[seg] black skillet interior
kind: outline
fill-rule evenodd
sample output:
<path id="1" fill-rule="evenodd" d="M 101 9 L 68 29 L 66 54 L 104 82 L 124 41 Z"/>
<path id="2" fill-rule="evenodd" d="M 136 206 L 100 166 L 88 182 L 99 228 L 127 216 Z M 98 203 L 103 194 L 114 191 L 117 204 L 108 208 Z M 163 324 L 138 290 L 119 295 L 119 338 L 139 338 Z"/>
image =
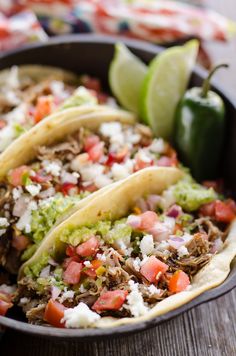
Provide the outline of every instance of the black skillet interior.
<path id="1" fill-rule="evenodd" d="M 14 65 L 27 64 L 32 64 L 51 65 L 71 70 L 79 74 L 88 74 L 100 78 L 105 86 L 108 87 L 108 68 L 114 52 L 114 43 L 121 39 L 110 37 L 91 35 L 74 35 L 65 37 L 55 38 L 45 44 L 36 45 L 0 56 L 0 70 Z M 73 338 L 82 340 L 101 337 L 112 337 L 119 336 L 126 333 L 134 333 L 156 325 L 177 315 L 197 305 L 215 298 L 227 292 L 236 286 L 236 266 L 232 266 L 232 270 L 226 281 L 220 286 L 204 293 L 189 303 L 173 311 L 149 321 L 128 326 L 124 326 L 114 329 L 63 330 L 49 327 L 48 328 L 26 324 L 18 310 L 13 309 L 8 318 L 4 317 L 0 317 L 0 324 L 24 332 L 48 337 Z M 220 168 L 219 175 L 223 177 L 229 190 L 236 198 L 236 166 L 233 162 L 236 155 L 236 106 L 226 93 L 218 87 L 213 87 L 223 98 L 225 102 L 227 115 L 227 126 L 224 151 L 222 154 L 222 163 Z M 122 39 L 130 48 L 133 52 L 145 62 L 148 63 L 152 60 L 154 56 L 162 50 L 161 48 L 144 42 L 124 39 Z M 199 68 L 196 68 L 192 76 L 190 86 L 199 86 L 206 73 Z"/>

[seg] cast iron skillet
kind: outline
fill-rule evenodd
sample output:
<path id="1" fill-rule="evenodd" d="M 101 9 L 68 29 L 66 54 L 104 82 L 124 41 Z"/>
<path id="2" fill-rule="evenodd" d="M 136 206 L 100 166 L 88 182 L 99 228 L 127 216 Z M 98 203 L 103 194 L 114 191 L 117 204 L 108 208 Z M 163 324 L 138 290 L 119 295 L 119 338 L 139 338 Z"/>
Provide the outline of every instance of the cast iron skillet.
<path id="1" fill-rule="evenodd" d="M 40 64 L 56 66 L 68 69 L 81 74 L 87 73 L 101 79 L 104 85 L 107 86 L 108 67 L 113 55 L 114 45 L 119 39 L 113 37 L 109 37 L 93 35 L 74 35 L 53 39 L 45 44 L 38 44 L 0 56 L 0 70 L 13 65 L 28 64 Z M 64 329 L 45 327 L 27 324 L 22 316 L 16 308 L 9 313 L 9 317 L 0 317 L 0 325 L 28 333 L 48 337 L 58 337 L 62 339 L 69 339 L 86 340 L 86 339 L 115 337 L 130 333 L 134 333 L 155 326 L 180 314 L 200 304 L 216 298 L 228 292 L 236 286 L 236 265 L 234 265 L 226 281 L 221 285 L 204 293 L 190 302 L 175 310 L 151 320 L 135 324 L 115 328 L 101 329 L 84 329 L 80 330 Z M 236 156 L 236 105 L 224 91 L 215 86 L 214 89 L 221 94 L 225 102 L 227 114 L 227 127 L 225 139 L 224 155 L 221 167 L 220 172 L 233 195 L 236 196 L 236 166 L 233 161 Z M 123 39 L 122 41 L 126 43 L 134 53 L 147 63 L 158 53 L 162 50 L 162 48 L 140 41 Z M 196 68 L 191 79 L 191 86 L 200 85 L 206 73 L 199 68 Z"/>

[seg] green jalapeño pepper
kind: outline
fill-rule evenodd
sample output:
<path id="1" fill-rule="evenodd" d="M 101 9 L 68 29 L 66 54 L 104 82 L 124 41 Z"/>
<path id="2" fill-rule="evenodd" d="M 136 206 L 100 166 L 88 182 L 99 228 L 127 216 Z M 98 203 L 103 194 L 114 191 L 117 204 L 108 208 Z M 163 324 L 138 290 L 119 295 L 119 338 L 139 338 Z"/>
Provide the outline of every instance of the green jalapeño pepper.
<path id="1" fill-rule="evenodd" d="M 217 178 L 217 173 L 219 166 L 219 162 L 223 146 L 225 119 L 225 109 L 223 100 L 218 94 L 210 90 L 210 81 L 213 74 L 221 67 L 229 67 L 225 63 L 215 67 L 204 81 L 202 88 L 195 87 L 187 91 L 181 100 L 177 108 L 175 120 L 175 134 L 174 138 L 176 147 L 182 162 L 190 168 L 193 175 L 198 181 L 213 179 Z"/>

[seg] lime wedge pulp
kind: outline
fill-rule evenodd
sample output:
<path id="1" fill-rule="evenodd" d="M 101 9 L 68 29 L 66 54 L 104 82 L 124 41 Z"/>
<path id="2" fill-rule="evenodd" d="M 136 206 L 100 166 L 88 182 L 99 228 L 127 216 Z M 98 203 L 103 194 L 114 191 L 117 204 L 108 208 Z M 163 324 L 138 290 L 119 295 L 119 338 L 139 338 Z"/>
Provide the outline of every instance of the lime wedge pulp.
<path id="1" fill-rule="evenodd" d="M 117 43 L 115 47 L 115 54 L 110 66 L 109 73 L 109 84 L 112 91 L 114 95 L 118 100 L 123 107 L 137 114 L 138 114 L 140 105 L 140 94 L 142 86 L 143 81 L 147 72 L 147 66 L 137 57 L 122 43 Z"/>
<path id="2" fill-rule="evenodd" d="M 199 42 L 196 40 L 191 40 L 183 46 L 176 46 L 168 49 L 162 52 L 151 62 L 147 73 L 143 83 L 141 97 L 141 116 L 144 122 L 148 124 L 152 129 L 155 135 L 166 139 L 170 139 L 173 133 L 174 117 L 176 108 L 179 101 L 183 95 L 187 87 L 191 73 L 195 64 L 199 46 Z"/>

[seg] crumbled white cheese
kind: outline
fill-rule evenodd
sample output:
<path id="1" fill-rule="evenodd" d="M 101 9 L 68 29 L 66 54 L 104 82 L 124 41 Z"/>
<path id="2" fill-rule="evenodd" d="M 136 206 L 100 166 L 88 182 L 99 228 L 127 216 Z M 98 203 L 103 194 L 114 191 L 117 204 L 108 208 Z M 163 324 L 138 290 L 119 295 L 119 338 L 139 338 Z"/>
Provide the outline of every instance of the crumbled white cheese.
<path id="1" fill-rule="evenodd" d="M 130 280 L 128 283 L 130 287 L 131 291 L 128 295 L 127 298 L 127 303 L 125 306 L 125 308 L 129 309 L 131 313 L 134 317 L 138 317 L 143 315 L 147 313 L 148 309 L 144 302 L 142 295 L 139 291 L 138 288 L 139 284 L 138 283 L 134 283 L 134 281 Z"/>
<path id="2" fill-rule="evenodd" d="M 71 299 L 73 299 L 75 292 L 71 290 L 67 291 L 65 291 L 59 299 L 60 303 L 62 303 L 66 300 Z"/>
<path id="3" fill-rule="evenodd" d="M 84 303 L 80 302 L 76 307 L 67 309 L 64 312 L 64 316 L 61 321 L 62 323 L 65 322 L 65 324 L 66 328 L 79 328 L 88 327 L 93 325 L 102 317 L 96 313 L 90 310 L 88 306 Z"/>
<path id="4" fill-rule="evenodd" d="M 102 175 L 96 177 L 94 180 L 94 184 L 95 184 L 98 189 L 99 187 L 99 189 L 104 187 L 112 183 L 113 182 L 107 175 L 103 174 L 100 174 Z"/>
<path id="5" fill-rule="evenodd" d="M 62 184 L 64 183 L 68 183 L 75 184 L 75 186 L 78 182 L 78 180 L 79 174 L 75 172 L 77 176 L 76 176 L 72 173 L 67 172 L 63 170 L 61 174 L 61 180 Z"/>
<path id="6" fill-rule="evenodd" d="M 96 256 L 97 259 L 104 262 L 106 261 L 106 257 L 105 254 L 99 254 L 99 252 Z"/>
<path id="7" fill-rule="evenodd" d="M 152 161 L 152 157 L 150 156 L 148 152 L 143 149 L 144 150 L 140 150 L 138 154 L 138 156 L 142 162 L 149 163 Z"/>
<path id="8" fill-rule="evenodd" d="M 82 283 L 79 288 L 79 292 L 82 293 L 88 292 L 87 291 L 87 290 Z"/>
<path id="9" fill-rule="evenodd" d="M 168 242 L 163 240 L 163 241 L 160 242 L 156 248 L 156 250 L 163 252 L 169 248 L 169 244 Z"/>
<path id="10" fill-rule="evenodd" d="M 162 196 L 161 203 L 161 207 L 165 210 L 167 209 L 172 205 L 176 203 L 176 200 L 174 195 L 173 190 L 174 189 L 170 188 L 166 190 L 165 190 Z"/>
<path id="11" fill-rule="evenodd" d="M 77 172 L 80 171 L 81 168 L 87 165 L 89 161 L 89 157 L 88 153 L 83 153 L 78 155 L 72 160 L 71 165 L 71 169 Z"/>
<path id="12" fill-rule="evenodd" d="M 128 165 L 115 163 L 112 165 L 111 172 L 114 178 L 114 180 L 119 180 L 127 178 L 130 174 L 130 167 L 126 166 Z"/>
<path id="13" fill-rule="evenodd" d="M 102 135 L 107 137 L 111 137 L 115 135 L 116 135 L 121 132 L 122 128 L 121 123 L 117 122 L 110 122 L 106 123 L 102 123 L 99 130 Z"/>
<path id="14" fill-rule="evenodd" d="M 152 253 L 154 249 L 154 245 L 153 236 L 151 235 L 145 235 L 142 239 L 140 243 L 140 249 L 143 256 L 148 255 Z"/>
<path id="15" fill-rule="evenodd" d="M 2 217 L 0 217 L 0 227 L 5 227 L 9 226 L 9 223 L 6 218 Z"/>
<path id="16" fill-rule="evenodd" d="M 21 196 L 23 192 L 23 191 L 22 187 L 17 187 L 12 190 L 13 198 L 15 200 L 19 199 Z"/>
<path id="17" fill-rule="evenodd" d="M 122 132 L 118 133 L 116 134 L 111 136 L 110 141 L 111 144 L 118 149 L 119 147 L 124 145 L 125 143 L 125 138 Z"/>
<path id="18" fill-rule="evenodd" d="M 175 227 L 175 223 L 176 223 L 175 219 L 171 217 L 166 216 L 164 217 L 164 221 L 163 223 L 168 229 L 171 235 L 171 232 L 172 234 Z"/>
<path id="19" fill-rule="evenodd" d="M 142 266 L 148 261 L 149 257 L 145 255 L 144 255 L 142 260 L 140 264 L 140 266 Z"/>
<path id="20" fill-rule="evenodd" d="M 27 209 L 26 210 L 20 218 L 16 224 L 17 229 L 21 230 L 19 231 L 23 231 L 23 229 L 26 233 L 30 233 L 31 231 L 31 225 L 30 227 L 31 221 L 31 213 L 32 211 L 37 209 L 37 204 L 35 201 L 31 201 L 28 205 Z"/>
<path id="21" fill-rule="evenodd" d="M 185 256 L 189 255 L 189 251 L 188 250 L 185 246 L 182 246 L 177 250 L 178 254 L 178 255 L 180 258 Z"/>
<path id="22" fill-rule="evenodd" d="M 156 288 L 156 286 L 152 284 L 146 288 L 148 289 L 148 290 L 151 295 L 160 294 L 160 289 Z"/>
<path id="23" fill-rule="evenodd" d="M 87 267 L 91 267 L 92 265 L 90 261 L 84 261 L 84 265 Z"/>
<path id="24" fill-rule="evenodd" d="M 24 305 L 30 302 L 30 298 L 24 297 L 20 299 L 20 305 Z"/>
<path id="25" fill-rule="evenodd" d="M 133 266 L 136 271 L 139 272 L 140 268 L 141 261 L 139 257 L 136 257 L 133 261 Z"/>
<path id="26" fill-rule="evenodd" d="M 42 199 L 44 199 L 55 196 L 56 192 L 54 187 L 51 187 L 47 189 L 42 191 L 39 193 L 39 197 Z"/>
<path id="27" fill-rule="evenodd" d="M 141 135 L 137 133 L 134 133 L 133 126 L 132 128 L 128 128 L 125 132 L 125 141 L 132 144 L 137 144 L 140 140 L 141 139 Z"/>
<path id="28" fill-rule="evenodd" d="M 13 285 L 9 286 L 5 284 L 1 284 L 3 285 L 0 285 L 0 292 L 8 294 L 13 294 L 16 290 L 16 285 Z"/>
<path id="29" fill-rule="evenodd" d="M 150 151 L 161 154 L 162 153 L 165 151 L 165 143 L 163 139 L 161 138 L 156 139 L 156 137 L 152 142 L 150 146 L 147 148 L 151 150 Z"/>
<path id="30" fill-rule="evenodd" d="M 92 165 L 87 165 L 83 167 L 81 167 L 80 172 L 83 180 L 86 181 L 91 181 L 93 182 L 96 178 L 104 173 L 105 167 L 105 166 L 98 164 L 90 164 Z"/>
<path id="31" fill-rule="evenodd" d="M 51 174 L 56 177 L 58 177 L 60 174 L 61 170 L 61 166 L 56 162 L 51 162 L 47 160 L 44 160 L 43 162 L 43 166 L 46 172 L 46 173 Z"/>
<path id="32" fill-rule="evenodd" d="M 26 190 L 31 194 L 31 196 L 35 197 L 34 196 L 38 195 L 41 189 L 41 185 L 39 184 L 30 184 L 26 186 Z"/>

